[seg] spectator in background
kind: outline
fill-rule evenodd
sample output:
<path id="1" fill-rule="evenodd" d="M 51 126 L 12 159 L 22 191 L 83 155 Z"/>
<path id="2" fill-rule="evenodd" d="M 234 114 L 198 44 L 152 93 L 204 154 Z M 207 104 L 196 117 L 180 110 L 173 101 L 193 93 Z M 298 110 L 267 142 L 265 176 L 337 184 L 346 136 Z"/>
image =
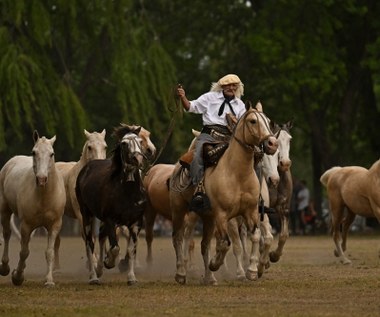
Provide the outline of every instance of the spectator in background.
<path id="1" fill-rule="evenodd" d="M 299 225 L 300 234 L 305 234 L 306 223 L 305 222 L 305 215 L 309 213 L 308 212 L 310 201 L 310 193 L 305 180 L 301 180 L 299 183 L 300 188 L 297 194 L 297 210 Z"/>

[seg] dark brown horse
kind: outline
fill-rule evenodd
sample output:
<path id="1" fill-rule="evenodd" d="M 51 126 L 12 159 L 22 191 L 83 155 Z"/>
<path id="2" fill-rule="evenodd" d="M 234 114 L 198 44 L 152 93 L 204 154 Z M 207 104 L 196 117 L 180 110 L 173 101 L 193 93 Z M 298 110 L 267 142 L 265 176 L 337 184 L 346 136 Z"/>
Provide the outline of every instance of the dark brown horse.
<path id="1" fill-rule="evenodd" d="M 115 267 L 115 262 L 120 250 L 116 235 L 116 226 L 127 226 L 129 230 L 134 247 L 129 248 L 129 257 L 128 284 L 133 284 L 137 282 L 134 273 L 134 262 L 138 235 L 141 229 L 146 198 L 140 174 L 144 156 L 141 148 L 140 127 L 122 125 L 114 130 L 118 143 L 110 159 L 102 160 L 91 160 L 79 173 L 76 184 L 76 193 L 83 220 L 83 229 L 90 273 L 90 284 L 98 284 L 103 270 L 103 262 L 106 238 L 108 237 L 110 246 L 104 261 L 104 266 L 109 269 Z M 93 229 L 92 223 L 95 217 L 101 220 L 99 235 L 100 254 L 96 269 L 92 260 L 94 252 Z"/>

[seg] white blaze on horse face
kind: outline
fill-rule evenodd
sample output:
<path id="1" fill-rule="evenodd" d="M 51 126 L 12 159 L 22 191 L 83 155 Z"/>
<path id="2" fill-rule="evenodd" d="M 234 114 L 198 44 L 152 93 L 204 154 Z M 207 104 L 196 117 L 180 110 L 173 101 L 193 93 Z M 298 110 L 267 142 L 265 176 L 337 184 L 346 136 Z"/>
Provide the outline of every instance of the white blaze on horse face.
<path id="1" fill-rule="evenodd" d="M 35 144 L 32 150 L 33 164 L 33 169 L 36 177 L 36 181 L 37 185 L 43 187 L 47 184 L 48 180 L 48 175 L 50 170 L 55 163 L 54 158 L 54 152 L 53 145 L 56 139 L 55 135 L 52 139 L 48 139 L 44 137 L 37 139 Z"/>
<path id="2" fill-rule="evenodd" d="M 105 137 L 106 133 L 105 129 L 100 133 L 96 132 L 90 133 L 88 131 L 84 130 L 85 135 L 87 139 L 82 152 L 86 159 L 86 161 L 88 161 L 96 159 L 104 159 L 106 158 L 107 144 L 105 141 Z"/>
<path id="3" fill-rule="evenodd" d="M 280 178 L 277 167 L 278 165 L 279 154 L 279 150 L 278 150 L 274 153 L 276 154 L 270 155 L 264 154 L 263 159 L 263 174 L 266 180 L 268 185 L 273 187 L 277 187 L 279 183 L 280 179 Z"/>
<path id="4" fill-rule="evenodd" d="M 128 133 L 122 138 L 121 143 L 122 144 L 126 145 L 128 149 L 128 159 L 132 159 L 133 158 L 135 159 L 137 163 L 137 167 L 142 167 L 143 163 L 144 155 L 142 151 L 141 144 L 142 140 L 139 136 L 132 132 Z M 131 164 L 131 161 L 127 163 Z"/>
<path id="5" fill-rule="evenodd" d="M 270 121 L 269 119 L 263 112 L 259 111 L 254 111 L 253 114 L 256 118 L 247 118 L 251 123 L 256 122 L 257 122 L 258 128 L 257 126 L 258 132 L 255 134 L 259 136 L 259 141 L 264 145 L 264 149 L 265 153 L 272 155 L 277 151 L 278 145 L 277 140 L 274 136 L 270 128 Z M 260 105 L 262 108 L 261 104 Z"/>
<path id="6" fill-rule="evenodd" d="M 277 138 L 279 146 L 279 150 L 278 165 L 281 171 L 288 171 L 291 166 L 292 162 L 290 158 L 290 144 L 292 137 L 288 132 L 284 130 L 280 130 L 280 132 L 278 138 Z"/>

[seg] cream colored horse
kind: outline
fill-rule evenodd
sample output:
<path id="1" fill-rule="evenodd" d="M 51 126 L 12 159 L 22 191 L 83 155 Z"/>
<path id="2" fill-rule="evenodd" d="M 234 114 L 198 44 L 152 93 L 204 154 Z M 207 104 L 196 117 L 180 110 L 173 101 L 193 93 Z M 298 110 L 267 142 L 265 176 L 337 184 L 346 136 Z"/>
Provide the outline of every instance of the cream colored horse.
<path id="1" fill-rule="evenodd" d="M 53 287 L 54 244 L 57 236 L 61 230 L 62 220 L 66 200 L 64 183 L 61 174 L 56 170 L 53 145 L 57 137 L 50 138 L 40 137 L 35 130 L 33 136 L 35 144 L 32 151 L 32 157 L 24 156 L 16 156 L 10 159 L 3 167 L 0 172 L 0 205 L 1 223 L 3 227 L 4 247 L 0 274 L 4 276 L 9 274 L 9 240 L 11 235 L 10 222 L 11 214 L 15 213 L 20 220 L 21 236 L 21 248 L 18 266 L 12 273 L 12 281 L 14 285 L 21 285 L 24 280 L 24 270 L 26 266 L 26 260 L 30 253 L 29 246 L 30 236 L 33 230 L 39 227 L 45 227 L 48 233 L 48 245 L 46 250 L 47 272 L 45 285 Z"/>
<path id="2" fill-rule="evenodd" d="M 379 189 L 380 179 L 380 160 L 378 160 L 368 169 L 358 166 L 336 167 L 331 168 L 324 173 L 320 178 L 321 183 L 326 187 L 329 202 L 331 217 L 333 238 L 336 248 L 334 252 L 343 264 L 350 264 L 351 262 L 345 255 L 348 231 L 356 215 L 367 217 L 376 217 L 380 222 L 380 193 Z M 342 224 L 342 235 L 339 231 Z"/>
<path id="3" fill-rule="evenodd" d="M 253 152 L 255 146 L 263 146 L 268 154 L 273 154 L 277 149 L 277 141 L 270 130 L 263 113 L 250 107 L 237 124 L 229 143 L 229 146 L 215 167 L 208 168 L 205 172 L 205 189 L 211 203 L 211 210 L 206 211 L 202 214 L 203 228 L 203 234 L 201 248 L 205 269 L 204 282 L 208 284 L 215 284 L 216 280 L 210 273 L 218 270 L 223 263 L 226 254 L 229 249 L 231 243 L 228 233 L 228 221 L 233 218 L 242 215 L 247 225 L 248 230 L 252 233 L 251 237 L 253 246 L 250 255 L 250 264 L 246 272 L 246 277 L 251 280 L 257 279 L 263 272 L 266 259 L 264 254 L 259 255 L 259 244 L 260 236 L 258 207 L 260 188 L 258 179 L 253 168 L 254 164 Z M 182 169 L 178 162 L 171 178 L 170 198 L 173 224 L 173 244 L 176 254 L 176 273 L 175 278 L 178 283 L 182 284 L 186 283 L 186 271 L 183 251 L 184 219 L 188 204 L 194 192 L 195 188 L 191 185 L 186 191 L 178 191 L 174 185 L 181 173 Z M 216 235 L 216 255 L 210 260 L 209 250 L 214 231 Z"/>
<path id="4" fill-rule="evenodd" d="M 107 152 L 107 144 L 105 140 L 106 131 L 104 128 L 101 133 L 95 132 L 90 133 L 86 130 L 84 130 L 86 141 L 83 147 L 81 156 L 78 162 L 57 162 L 56 166 L 62 175 L 64 180 L 66 193 L 66 198 L 65 215 L 78 220 L 80 225 L 79 227 L 82 231 L 83 226 L 82 223 L 82 217 L 76 195 L 75 190 L 76 179 L 80 171 L 89 161 L 97 159 L 105 159 Z M 60 237 L 58 234 L 55 245 L 55 270 L 60 267 L 59 257 Z"/>

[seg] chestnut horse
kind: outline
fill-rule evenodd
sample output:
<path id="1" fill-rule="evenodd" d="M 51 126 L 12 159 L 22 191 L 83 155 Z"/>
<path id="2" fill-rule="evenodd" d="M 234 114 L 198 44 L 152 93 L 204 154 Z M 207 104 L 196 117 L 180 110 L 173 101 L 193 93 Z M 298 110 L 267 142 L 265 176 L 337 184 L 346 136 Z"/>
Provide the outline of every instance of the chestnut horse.
<path id="1" fill-rule="evenodd" d="M 40 137 L 36 130 L 33 135 L 35 144 L 32 151 L 32 157 L 26 156 L 16 156 L 10 159 L 3 167 L 0 172 L 0 205 L 1 223 L 3 227 L 4 247 L 0 274 L 4 276 L 9 274 L 9 240 L 11 235 L 10 222 L 11 214 L 15 213 L 20 220 L 21 236 L 21 248 L 18 266 L 12 273 L 12 281 L 14 285 L 21 285 L 24 280 L 24 270 L 26 266 L 26 260 L 30 253 L 29 246 L 30 236 L 33 230 L 39 227 L 45 227 L 48 233 L 48 245 L 45 253 L 47 264 L 46 286 L 53 286 L 54 244 L 62 225 L 62 220 L 66 199 L 64 183 L 61 175 L 56 168 L 54 158 L 54 151 L 53 147 L 56 137 L 49 139 Z"/>
<path id="2" fill-rule="evenodd" d="M 204 183 L 206 193 L 210 200 L 211 210 L 204 211 L 201 216 L 203 223 L 203 232 L 201 248 L 205 269 L 204 282 L 208 284 L 215 284 L 217 280 L 211 275 L 211 271 L 217 271 L 223 263 L 226 254 L 229 249 L 231 243 L 228 233 L 228 221 L 233 218 L 242 215 L 246 223 L 249 232 L 251 232 L 252 248 L 249 267 L 246 272 L 247 279 L 254 280 L 263 273 L 265 262 L 264 255 L 259 253 L 259 245 L 260 235 L 259 222 L 260 218 L 258 210 L 260 188 L 259 181 L 253 168 L 254 164 L 254 158 L 253 154 L 255 146 L 263 147 L 267 153 L 272 154 L 277 150 L 277 141 L 271 132 L 264 114 L 256 109 L 249 107 L 246 112 L 237 123 L 227 149 L 216 166 L 208 167 L 205 172 Z M 188 204 L 195 190 L 195 186 L 190 186 L 183 190 L 178 190 L 178 180 L 181 176 L 183 168 L 177 163 L 170 181 L 170 198 L 173 226 L 173 244 L 176 254 L 176 271 L 175 280 L 181 284 L 186 283 L 186 271 L 183 250 L 183 239 L 185 227 L 185 216 Z M 211 260 L 209 255 L 210 241 L 216 232 L 216 254 Z"/>
<path id="3" fill-rule="evenodd" d="M 368 169 L 358 166 L 334 167 L 327 170 L 320 178 L 321 183 L 326 187 L 329 202 L 331 217 L 331 226 L 334 243 L 336 248 L 334 251 L 335 256 L 339 257 L 342 264 L 350 264 L 351 262 L 345 255 L 348 231 L 357 214 L 364 217 L 376 217 L 380 222 L 380 193 L 378 185 L 380 181 L 380 160 L 378 160 Z M 342 224 L 342 233 L 339 231 Z"/>

